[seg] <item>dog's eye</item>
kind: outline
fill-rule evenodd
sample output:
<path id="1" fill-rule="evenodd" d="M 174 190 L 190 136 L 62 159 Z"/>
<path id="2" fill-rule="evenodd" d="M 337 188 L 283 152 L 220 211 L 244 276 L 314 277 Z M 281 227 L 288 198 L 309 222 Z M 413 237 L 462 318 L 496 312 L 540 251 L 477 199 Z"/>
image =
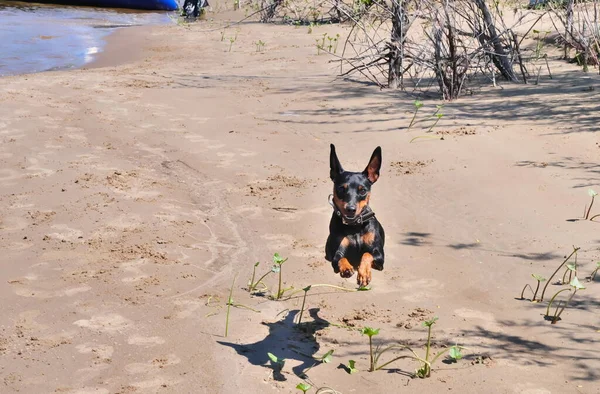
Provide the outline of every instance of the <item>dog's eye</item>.
<path id="1" fill-rule="evenodd" d="M 359 195 L 362 196 L 366 196 L 368 192 L 366 188 L 362 188 L 360 189 L 359 190 Z"/>
<path id="2" fill-rule="evenodd" d="M 336 189 L 337 195 L 340 196 L 344 195 L 346 191 L 346 189 L 342 186 L 338 186 Z"/>

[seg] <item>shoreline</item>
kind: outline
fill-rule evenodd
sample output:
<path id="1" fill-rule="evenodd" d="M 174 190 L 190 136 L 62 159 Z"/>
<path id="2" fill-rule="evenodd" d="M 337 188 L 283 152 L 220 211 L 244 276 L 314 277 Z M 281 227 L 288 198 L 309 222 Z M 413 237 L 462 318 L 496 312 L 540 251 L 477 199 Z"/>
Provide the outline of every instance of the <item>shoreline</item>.
<path id="1" fill-rule="evenodd" d="M 114 65 L 134 60 L 139 56 L 144 46 L 144 28 L 173 25 L 174 21 L 171 12 L 133 12 L 129 10 L 63 6 L 33 5 L 28 8 L 7 5 L 0 1 L 0 38 L 3 42 L 2 57 L 0 64 L 0 77 L 37 74 L 52 71 L 72 70 Z M 127 28 L 133 29 L 129 32 L 123 32 Z M 136 32 L 141 29 L 141 33 Z"/>
<path id="2" fill-rule="evenodd" d="M 74 68 L 84 70 L 118 66 L 135 62 L 140 60 L 144 57 L 143 54 L 148 46 L 148 41 L 149 33 L 157 26 L 142 25 L 144 26 L 119 27 L 103 38 L 104 44 L 101 51 L 96 54 L 91 61 L 80 67 Z M 164 27 L 169 25 L 160 25 Z"/>

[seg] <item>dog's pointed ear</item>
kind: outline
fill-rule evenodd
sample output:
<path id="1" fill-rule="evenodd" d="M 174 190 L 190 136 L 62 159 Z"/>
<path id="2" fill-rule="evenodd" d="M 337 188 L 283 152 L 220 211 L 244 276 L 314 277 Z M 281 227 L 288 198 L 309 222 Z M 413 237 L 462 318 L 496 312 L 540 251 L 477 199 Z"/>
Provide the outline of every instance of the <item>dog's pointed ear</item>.
<path id="1" fill-rule="evenodd" d="M 330 152 L 330 177 L 332 181 L 335 181 L 336 177 L 344 171 L 339 161 L 336 152 L 334 144 L 330 144 L 331 151 Z"/>
<path id="2" fill-rule="evenodd" d="M 382 160 L 382 155 L 381 148 L 378 146 L 374 151 L 367 166 L 363 172 L 364 175 L 369 179 L 371 183 L 375 183 L 379 177 Z"/>

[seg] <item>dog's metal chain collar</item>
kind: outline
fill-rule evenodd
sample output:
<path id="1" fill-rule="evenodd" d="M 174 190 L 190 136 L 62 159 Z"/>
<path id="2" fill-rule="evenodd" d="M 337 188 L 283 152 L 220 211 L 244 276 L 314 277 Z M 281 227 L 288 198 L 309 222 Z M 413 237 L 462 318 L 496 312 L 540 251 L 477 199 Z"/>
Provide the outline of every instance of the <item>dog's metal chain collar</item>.
<path id="1" fill-rule="evenodd" d="M 374 217 L 375 217 L 375 213 L 371 210 L 365 213 L 363 208 L 363 212 L 359 215 L 353 218 L 349 218 L 343 214 L 339 208 L 335 203 L 333 198 L 333 194 L 330 194 L 328 200 L 329 204 L 331 205 L 334 210 L 335 214 L 342 220 L 343 224 L 353 226 L 357 225 L 361 225 L 369 220 Z"/>

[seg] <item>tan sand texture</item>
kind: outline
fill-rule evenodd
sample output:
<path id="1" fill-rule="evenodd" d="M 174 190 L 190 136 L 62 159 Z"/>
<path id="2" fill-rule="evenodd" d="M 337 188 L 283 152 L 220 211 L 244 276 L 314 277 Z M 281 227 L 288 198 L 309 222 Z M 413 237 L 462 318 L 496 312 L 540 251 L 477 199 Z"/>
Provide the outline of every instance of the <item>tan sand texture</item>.
<path id="1" fill-rule="evenodd" d="M 317 55 L 315 36 L 348 32 L 344 26 L 301 27 L 246 24 L 223 30 L 206 31 L 223 22 L 125 29 L 114 35 L 101 62 L 89 69 L 2 78 L 0 96 L 0 234 L 2 247 L 0 293 L 0 393 L 294 393 L 302 371 L 315 363 L 305 355 L 320 356 L 334 348 L 332 362 L 314 366 L 307 374 L 314 388 L 328 386 L 342 393 L 600 393 L 599 318 L 600 284 L 584 281 L 599 259 L 599 223 L 580 220 L 591 187 L 599 190 L 598 76 L 553 60 L 554 79 L 542 78 L 540 85 L 489 87 L 443 107 L 445 115 L 436 127 L 445 139 L 409 141 L 427 130 L 436 101 L 427 99 L 418 123 L 407 132 L 415 98 L 360 83 L 334 79 L 338 68 L 327 55 Z M 387 233 L 385 271 L 373 271 L 372 291 L 344 293 L 330 288 L 311 289 L 302 321 L 314 323 L 305 331 L 294 329 L 303 294 L 279 302 L 245 291 L 255 261 L 258 275 L 269 270 L 274 252 L 290 259 L 283 266 L 284 287 L 324 283 L 356 289 L 356 277 L 343 280 L 323 258 L 330 214 L 329 143 L 335 143 L 344 168 L 362 171 L 376 145 L 383 147 L 383 171 L 372 192 L 371 204 Z M 368 373 L 368 339 L 355 329 L 368 326 L 382 329 L 374 343 L 403 342 L 422 354 L 426 336 L 422 321 L 437 316 L 432 345 L 437 352 L 456 343 L 468 348 L 458 364 L 436 363 L 430 379 L 410 379 L 418 364 L 406 358 L 378 372 Z M 555 326 L 544 320 L 545 305 L 516 300 L 533 272 L 548 277 L 574 246 L 582 247 L 577 257 L 584 286 Z M 134 58 L 119 66 L 109 57 L 115 42 L 134 36 L 142 47 Z M 234 302 L 256 309 L 231 308 L 228 338 L 224 338 L 226 300 L 235 274 Z M 287 360 L 281 374 L 273 374 L 267 351 Z M 359 372 L 350 376 L 340 365 L 353 359 Z M 263 281 L 274 292 L 278 285 L 273 273 Z M 264 51 L 256 52 L 257 40 L 265 42 Z M 229 36 L 238 36 L 230 51 Z M 240 18 L 242 11 L 224 17 Z"/>

